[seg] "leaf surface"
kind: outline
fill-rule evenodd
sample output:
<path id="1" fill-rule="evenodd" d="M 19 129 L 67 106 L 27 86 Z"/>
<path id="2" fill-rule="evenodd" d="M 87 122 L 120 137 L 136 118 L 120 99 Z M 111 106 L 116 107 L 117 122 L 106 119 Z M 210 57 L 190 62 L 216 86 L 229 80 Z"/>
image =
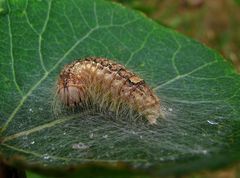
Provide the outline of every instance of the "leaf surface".
<path id="1" fill-rule="evenodd" d="M 4 13 L 0 17 L 0 112 L 1 140 L 0 149 L 2 157 L 13 161 L 17 157 L 27 165 L 43 165 L 49 167 L 55 167 L 69 165 L 102 165 L 116 168 L 120 162 L 128 166 L 119 168 L 138 170 L 145 172 L 151 172 L 158 175 L 178 171 L 218 166 L 233 160 L 238 160 L 240 155 L 236 152 L 239 147 L 240 91 L 240 77 L 224 59 L 214 51 L 195 41 L 179 34 L 148 19 L 141 14 L 109 2 L 89 0 L 51 1 L 15 1 L 11 0 L 2 5 Z M 134 122 L 129 118 L 122 119 L 114 118 L 106 113 L 83 112 L 75 113 L 61 113 L 57 118 L 54 114 L 52 108 L 54 101 L 56 80 L 62 67 L 76 59 L 80 59 L 89 56 L 95 56 L 104 57 L 118 61 L 142 76 L 158 95 L 167 118 L 158 120 L 158 124 L 153 126 L 142 122 Z"/>

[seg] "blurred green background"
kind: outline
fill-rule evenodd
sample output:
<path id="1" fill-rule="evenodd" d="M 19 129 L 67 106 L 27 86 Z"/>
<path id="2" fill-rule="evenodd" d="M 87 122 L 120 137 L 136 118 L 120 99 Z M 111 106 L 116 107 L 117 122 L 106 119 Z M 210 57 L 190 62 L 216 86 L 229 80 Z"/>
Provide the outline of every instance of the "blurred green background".
<path id="1" fill-rule="evenodd" d="M 235 67 L 238 72 L 240 72 L 240 4 L 240 0 L 113 0 L 134 9 L 137 9 L 156 21 L 164 25 L 174 29 L 205 44 L 221 53 L 225 58 L 231 60 Z"/>

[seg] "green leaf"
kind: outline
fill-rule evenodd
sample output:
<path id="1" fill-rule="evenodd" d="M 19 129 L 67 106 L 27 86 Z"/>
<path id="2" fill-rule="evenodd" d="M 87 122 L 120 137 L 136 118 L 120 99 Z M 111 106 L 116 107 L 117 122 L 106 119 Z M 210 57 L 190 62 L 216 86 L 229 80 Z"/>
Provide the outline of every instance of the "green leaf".
<path id="1" fill-rule="evenodd" d="M 235 0 L 236 4 L 239 5 L 240 5 L 240 0 Z"/>
<path id="2" fill-rule="evenodd" d="M 206 168 L 213 168 L 239 160 L 240 155 L 238 151 L 240 144 L 239 120 L 240 116 L 240 77 L 226 61 L 214 51 L 199 43 L 151 21 L 141 14 L 116 4 L 99 0 L 81 0 L 59 1 L 11 0 L 6 3 L 7 13 L 0 15 L 0 118 L 1 134 L 0 150 L 2 159 L 9 164 L 40 171 L 57 169 L 58 173 L 75 167 L 83 174 L 89 175 L 94 167 L 99 173 L 112 174 L 119 172 L 137 174 L 162 175 L 186 172 Z M 141 75 L 160 97 L 162 106 L 166 113 L 166 119 L 160 119 L 156 125 L 152 125 L 139 121 L 133 121 L 129 118 L 117 119 L 108 113 L 86 112 L 62 112 L 57 118 L 53 113 L 52 106 L 54 101 L 56 80 L 62 67 L 75 59 L 83 58 L 89 56 L 99 56 L 114 59 Z"/>
<path id="3" fill-rule="evenodd" d="M 4 0 L 0 0 L 0 15 L 2 15 L 6 13 L 7 13 L 6 1 Z"/>

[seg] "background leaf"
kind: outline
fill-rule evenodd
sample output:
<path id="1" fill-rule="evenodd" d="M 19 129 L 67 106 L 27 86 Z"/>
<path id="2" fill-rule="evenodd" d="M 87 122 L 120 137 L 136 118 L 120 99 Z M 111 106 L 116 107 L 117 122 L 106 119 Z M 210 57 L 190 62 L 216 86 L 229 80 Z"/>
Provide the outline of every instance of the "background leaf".
<path id="1" fill-rule="evenodd" d="M 240 85 L 240 78 L 226 61 L 216 53 L 201 44 L 153 22 L 142 15 L 113 3 L 101 1 L 94 1 L 73 0 L 69 1 L 7 1 L 4 12 L 0 17 L 0 89 L 1 93 L 0 108 L 1 143 L 0 148 L 2 157 L 12 163 L 20 160 L 27 167 L 34 165 L 54 168 L 65 165 L 79 165 L 79 169 L 98 167 L 102 170 L 120 169 L 130 171 L 139 171 L 156 175 L 173 173 L 223 165 L 238 159 L 240 155 L 236 152 L 239 147 Z M 143 122 L 134 121 L 129 118 L 116 119 L 112 114 L 91 112 L 77 113 L 62 112 L 57 118 L 53 113 L 52 107 L 54 99 L 57 76 L 64 65 L 76 59 L 83 58 L 89 56 L 99 56 L 114 59 L 140 74 L 159 96 L 166 113 L 166 119 L 158 121 L 157 125 L 151 126 Z"/>

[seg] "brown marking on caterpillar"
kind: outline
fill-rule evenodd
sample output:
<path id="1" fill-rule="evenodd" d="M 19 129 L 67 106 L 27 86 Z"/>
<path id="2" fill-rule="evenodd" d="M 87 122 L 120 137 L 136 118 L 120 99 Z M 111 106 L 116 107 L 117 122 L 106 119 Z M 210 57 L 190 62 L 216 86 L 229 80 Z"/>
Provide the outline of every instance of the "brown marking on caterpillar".
<path id="1" fill-rule="evenodd" d="M 110 110 L 118 112 L 119 105 L 123 104 L 123 105 L 128 107 L 136 111 L 141 115 L 145 116 L 148 121 L 152 124 L 156 123 L 157 118 L 162 116 L 159 99 L 145 82 L 145 81 L 138 76 L 132 72 L 128 70 L 122 65 L 110 60 L 103 58 L 89 57 L 83 60 L 78 60 L 64 67 L 60 74 L 57 84 L 57 93 L 61 102 L 65 105 L 71 107 L 76 107 L 76 106 L 94 102 L 100 105 L 100 107 L 108 107 Z"/>

